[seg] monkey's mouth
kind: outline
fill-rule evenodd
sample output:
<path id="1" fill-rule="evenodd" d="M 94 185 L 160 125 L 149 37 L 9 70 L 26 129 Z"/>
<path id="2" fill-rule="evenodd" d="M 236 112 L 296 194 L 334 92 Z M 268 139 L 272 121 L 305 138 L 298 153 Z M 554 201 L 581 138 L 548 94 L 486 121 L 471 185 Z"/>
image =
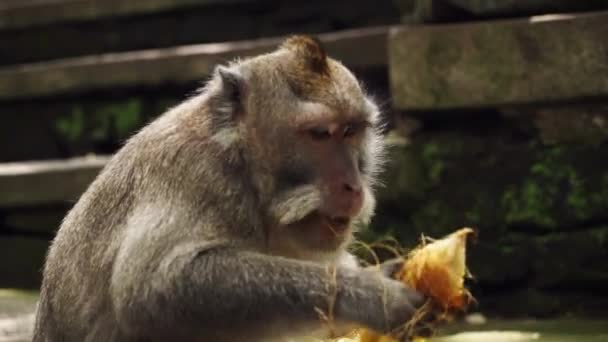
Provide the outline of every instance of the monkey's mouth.
<path id="1" fill-rule="evenodd" d="M 310 228 L 313 228 L 316 232 L 320 233 L 320 237 L 325 240 L 334 240 L 336 239 L 341 240 L 349 233 L 352 220 L 349 216 L 339 216 L 326 214 L 316 210 L 308 215 L 303 219 L 294 224 L 293 227 L 305 228 L 304 231 L 310 232 Z"/>
<path id="2" fill-rule="evenodd" d="M 350 217 L 342 216 L 335 216 L 323 215 L 323 220 L 326 227 L 330 231 L 336 235 L 341 235 L 349 229 L 351 221 Z"/>

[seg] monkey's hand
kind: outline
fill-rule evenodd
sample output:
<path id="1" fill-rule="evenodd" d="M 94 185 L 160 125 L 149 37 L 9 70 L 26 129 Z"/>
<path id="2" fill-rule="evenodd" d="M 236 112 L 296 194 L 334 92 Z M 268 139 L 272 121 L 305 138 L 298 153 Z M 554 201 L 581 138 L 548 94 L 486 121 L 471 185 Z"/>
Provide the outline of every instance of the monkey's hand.
<path id="1" fill-rule="evenodd" d="M 339 290 L 336 300 L 336 316 L 356 323 L 382 333 L 389 333 L 402 326 L 412 319 L 417 309 L 425 303 L 425 299 L 422 295 L 398 281 L 387 277 L 376 269 L 365 268 L 345 277 L 345 281 Z"/>
<path id="2" fill-rule="evenodd" d="M 380 264 L 365 267 L 366 270 L 374 270 L 378 271 L 386 277 L 394 279 L 397 272 L 402 269 L 405 261 L 403 258 L 394 258 L 386 261 Z"/>
<path id="3" fill-rule="evenodd" d="M 409 327 L 414 330 L 410 331 L 417 336 L 431 336 L 433 332 L 433 328 L 441 322 L 440 318 L 442 311 L 440 308 L 434 305 L 427 305 L 423 312 L 419 312 L 414 325 Z M 398 272 L 402 270 L 404 266 L 405 260 L 404 258 L 392 258 L 378 265 L 374 265 L 366 267 L 365 270 L 375 271 L 391 279 L 395 279 Z M 423 302 L 430 304 L 427 296 Z"/>

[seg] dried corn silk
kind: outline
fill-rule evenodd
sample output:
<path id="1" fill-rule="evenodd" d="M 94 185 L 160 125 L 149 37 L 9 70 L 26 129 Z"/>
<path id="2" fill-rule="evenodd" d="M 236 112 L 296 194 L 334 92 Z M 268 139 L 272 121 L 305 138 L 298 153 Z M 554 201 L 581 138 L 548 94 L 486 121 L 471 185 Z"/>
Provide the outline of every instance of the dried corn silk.
<path id="1" fill-rule="evenodd" d="M 464 286 L 464 279 L 468 274 L 466 266 L 466 246 L 467 238 L 475 232 L 470 228 L 463 228 L 439 240 L 423 239 L 422 245 L 418 247 L 408 254 L 402 269 L 398 271 L 395 278 L 401 280 L 407 285 L 422 293 L 431 299 L 434 305 L 438 306 L 445 312 L 464 309 L 473 298 Z M 357 329 L 345 337 L 333 341 L 348 342 L 397 342 L 397 339 L 376 333 L 367 329 Z M 412 341 L 423 342 L 427 339 L 420 337 L 414 337 Z M 404 328 L 413 322 L 404 322 Z M 429 307 L 425 305 L 422 310 Z M 425 313 L 421 312 L 421 317 Z M 413 317 L 412 321 L 417 320 Z"/>

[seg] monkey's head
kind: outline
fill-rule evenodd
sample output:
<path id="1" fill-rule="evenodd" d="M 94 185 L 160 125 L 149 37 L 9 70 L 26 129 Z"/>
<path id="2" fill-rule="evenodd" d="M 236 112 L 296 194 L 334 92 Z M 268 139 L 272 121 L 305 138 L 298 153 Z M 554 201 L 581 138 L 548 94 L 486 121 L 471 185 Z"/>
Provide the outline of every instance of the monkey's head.
<path id="1" fill-rule="evenodd" d="M 312 253 L 332 253 L 350 240 L 353 227 L 370 220 L 375 204 L 372 188 L 379 166 L 382 144 L 378 131 L 379 113 L 377 106 L 364 92 L 353 74 L 337 61 L 327 57 L 323 48 L 317 40 L 302 36 L 296 36 L 286 40 L 275 52 L 232 64 L 227 67 L 218 67 L 215 76 L 217 108 L 221 112 L 212 124 L 215 128 L 215 139 L 222 143 L 235 143 L 243 150 L 253 178 L 251 182 L 255 188 L 262 207 L 266 210 L 270 240 L 284 247 Z"/>

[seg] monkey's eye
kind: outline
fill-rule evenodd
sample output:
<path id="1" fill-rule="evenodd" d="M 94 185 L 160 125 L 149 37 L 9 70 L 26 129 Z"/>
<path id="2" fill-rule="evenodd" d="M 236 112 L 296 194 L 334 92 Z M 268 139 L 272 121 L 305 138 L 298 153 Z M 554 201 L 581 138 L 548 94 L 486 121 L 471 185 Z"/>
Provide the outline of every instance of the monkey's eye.
<path id="1" fill-rule="evenodd" d="M 345 125 L 345 126 L 343 130 L 343 135 L 346 139 L 347 138 L 354 136 L 360 133 L 366 127 L 366 123 L 352 123 Z"/>
<path id="2" fill-rule="evenodd" d="M 308 132 L 311 137 L 315 140 L 325 140 L 330 138 L 331 134 L 329 130 L 325 128 L 321 127 L 314 127 L 309 129 L 308 128 Z"/>

